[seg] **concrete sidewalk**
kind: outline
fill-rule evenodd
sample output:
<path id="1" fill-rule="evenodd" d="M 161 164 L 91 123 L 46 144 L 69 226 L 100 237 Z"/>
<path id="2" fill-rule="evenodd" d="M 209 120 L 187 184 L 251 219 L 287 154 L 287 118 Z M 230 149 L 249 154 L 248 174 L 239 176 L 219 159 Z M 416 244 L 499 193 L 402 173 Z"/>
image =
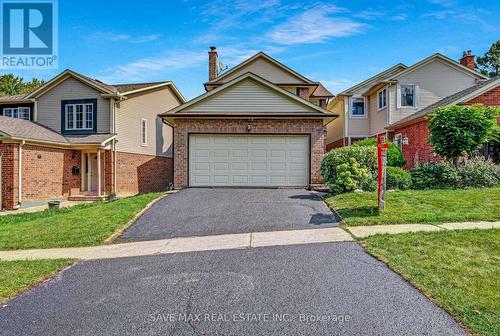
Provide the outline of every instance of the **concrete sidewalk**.
<path id="1" fill-rule="evenodd" d="M 188 252 L 238 249 L 262 247 L 335 242 L 353 241 L 352 237 L 345 231 L 339 228 L 315 229 L 248 233 L 177 238 L 107 245 L 87 247 L 41 249 L 6 251 L 0 251 L 0 260 L 48 259 L 72 258 L 85 260 L 154 255 Z"/>
<path id="2" fill-rule="evenodd" d="M 396 234 L 413 232 L 432 231 L 455 230 L 485 229 L 491 229 L 500 228 L 500 222 L 457 222 L 455 223 L 448 223 L 432 225 L 433 224 L 410 224 L 388 225 L 359 226 L 349 227 L 345 228 L 357 238 L 362 238 L 378 234 Z"/>

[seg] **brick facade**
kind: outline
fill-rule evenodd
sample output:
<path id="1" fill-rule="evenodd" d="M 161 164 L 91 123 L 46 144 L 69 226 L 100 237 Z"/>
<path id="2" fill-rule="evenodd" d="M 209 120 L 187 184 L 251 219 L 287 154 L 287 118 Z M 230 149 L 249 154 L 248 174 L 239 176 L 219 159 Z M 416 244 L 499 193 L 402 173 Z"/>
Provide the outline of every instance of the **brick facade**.
<path id="1" fill-rule="evenodd" d="M 1 181 L 2 203 L 0 206 L 1 209 L 12 209 L 18 202 L 18 183 L 17 185 L 18 177 L 18 144 L 8 144 L 0 143 L 0 153 L 2 154 L 1 165 Z"/>
<path id="2" fill-rule="evenodd" d="M 408 145 L 403 145 L 402 150 L 404 157 L 407 161 L 405 168 L 410 169 L 419 163 L 424 162 L 437 162 L 442 159 L 434 155 L 432 147 L 426 140 L 429 135 L 428 123 L 427 120 L 417 119 L 411 124 L 396 128 L 394 133 L 396 134 L 400 133 L 408 137 Z M 500 106 L 500 85 L 464 103 L 467 105 L 478 104 L 478 103 L 493 106 Z M 498 121 L 500 125 L 500 119 Z"/>
<path id="3" fill-rule="evenodd" d="M 342 147 L 347 146 L 348 142 L 348 138 L 344 138 L 337 140 L 326 145 L 326 150 L 327 152 L 333 149 Z"/>
<path id="4" fill-rule="evenodd" d="M 68 196 L 80 190 L 81 178 L 80 173 L 74 175 L 72 171 L 74 166 L 81 171 L 81 155 L 79 150 L 62 149 L 31 145 L 23 145 L 22 150 L 22 200 L 27 201 L 57 199 Z"/>
<path id="5" fill-rule="evenodd" d="M 322 120 L 255 120 L 251 122 L 247 120 L 226 120 L 176 119 L 174 131 L 174 184 L 176 188 L 188 187 L 188 149 L 189 133 L 211 133 L 234 134 L 299 134 L 310 135 L 311 139 L 311 143 L 310 154 L 311 158 L 310 167 L 311 177 L 310 175 L 311 184 L 322 184 L 322 178 L 320 172 L 320 167 L 322 158 L 325 152 L 325 134 Z M 247 132 L 247 126 L 250 122 L 252 129 L 250 133 Z"/>
<path id="6" fill-rule="evenodd" d="M 163 191 L 167 190 L 170 183 L 173 182 L 172 173 L 172 167 L 173 165 L 172 158 L 122 152 L 117 152 L 117 187 L 116 191 L 118 195 L 126 195 L 157 191 Z M 106 160 L 107 171 L 112 169 L 112 160 Z M 113 175 L 109 174 L 110 178 L 105 178 L 111 184 Z M 111 158 L 113 153 L 109 153 L 107 157 Z"/>

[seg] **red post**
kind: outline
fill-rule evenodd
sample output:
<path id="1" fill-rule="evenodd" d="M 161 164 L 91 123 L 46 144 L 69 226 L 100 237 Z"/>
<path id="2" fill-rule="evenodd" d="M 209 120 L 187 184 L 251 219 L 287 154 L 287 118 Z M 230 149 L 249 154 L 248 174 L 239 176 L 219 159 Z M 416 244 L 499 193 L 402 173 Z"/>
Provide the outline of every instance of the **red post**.
<path id="1" fill-rule="evenodd" d="M 382 134 L 377 136 L 377 142 L 378 164 L 378 206 L 379 210 L 383 210 L 385 207 L 385 202 L 386 180 L 386 174 L 387 152 L 388 145 L 386 142 L 386 134 Z"/>

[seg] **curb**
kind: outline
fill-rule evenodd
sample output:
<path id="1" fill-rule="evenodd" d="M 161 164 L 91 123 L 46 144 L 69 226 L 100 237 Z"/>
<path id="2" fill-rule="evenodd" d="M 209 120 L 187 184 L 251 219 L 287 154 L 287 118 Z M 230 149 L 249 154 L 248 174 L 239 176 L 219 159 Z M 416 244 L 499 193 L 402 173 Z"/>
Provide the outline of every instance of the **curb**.
<path id="1" fill-rule="evenodd" d="M 157 202 L 171 194 L 177 192 L 175 191 L 171 192 L 165 192 L 164 194 L 153 200 L 149 203 L 130 220 L 123 226 L 102 242 L 102 245 L 107 245 L 112 244 L 115 239 L 117 238 L 127 229 L 133 224 L 137 221 L 137 219 L 141 216 L 148 210 Z"/>

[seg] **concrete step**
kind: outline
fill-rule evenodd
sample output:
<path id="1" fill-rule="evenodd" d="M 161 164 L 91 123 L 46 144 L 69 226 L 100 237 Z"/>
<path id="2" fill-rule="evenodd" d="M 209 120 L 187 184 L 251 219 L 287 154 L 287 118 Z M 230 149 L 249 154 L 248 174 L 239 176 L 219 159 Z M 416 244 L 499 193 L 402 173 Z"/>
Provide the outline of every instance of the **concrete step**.
<path id="1" fill-rule="evenodd" d="M 98 195 L 73 195 L 68 197 L 68 201 L 102 201 L 106 200 L 108 196 L 106 195 L 96 196 Z"/>

